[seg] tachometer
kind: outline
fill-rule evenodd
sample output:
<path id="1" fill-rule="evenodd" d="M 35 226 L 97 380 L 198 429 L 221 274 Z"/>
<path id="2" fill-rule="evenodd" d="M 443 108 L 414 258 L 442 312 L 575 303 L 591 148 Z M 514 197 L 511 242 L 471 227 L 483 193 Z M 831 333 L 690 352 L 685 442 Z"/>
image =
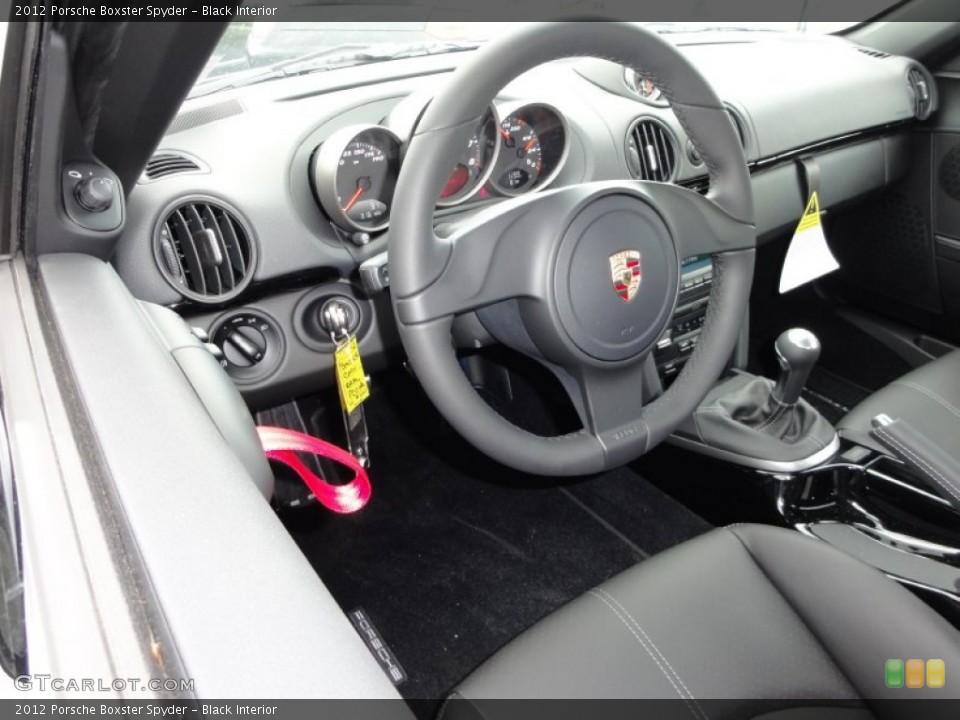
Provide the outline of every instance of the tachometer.
<path id="1" fill-rule="evenodd" d="M 501 124 L 500 131 L 503 144 L 494 182 L 498 187 L 510 192 L 519 193 L 535 185 L 542 172 L 543 166 L 542 148 L 539 137 L 534 128 L 525 120 L 513 114 Z"/>
<path id="2" fill-rule="evenodd" d="M 568 139 L 565 122 L 557 110 L 544 104 L 531 104 L 519 108 L 506 117 L 499 127 L 501 148 L 491 179 L 492 184 L 499 193 L 507 195 L 517 195 L 546 186 L 556 177 L 566 156 Z"/>
<path id="3" fill-rule="evenodd" d="M 490 108 L 476 129 L 468 139 L 464 150 L 441 193 L 438 205 L 447 206 L 458 204 L 473 196 L 489 178 L 497 158 L 499 147 L 497 136 L 498 120 L 494 109 Z"/>
<path id="4" fill-rule="evenodd" d="M 367 232 L 382 230 L 389 224 L 390 210 L 400 165 L 400 140 L 393 132 L 378 126 L 347 127 L 331 135 L 316 152 L 313 162 L 313 172 L 316 192 L 322 206 L 333 221 L 342 227 Z"/>

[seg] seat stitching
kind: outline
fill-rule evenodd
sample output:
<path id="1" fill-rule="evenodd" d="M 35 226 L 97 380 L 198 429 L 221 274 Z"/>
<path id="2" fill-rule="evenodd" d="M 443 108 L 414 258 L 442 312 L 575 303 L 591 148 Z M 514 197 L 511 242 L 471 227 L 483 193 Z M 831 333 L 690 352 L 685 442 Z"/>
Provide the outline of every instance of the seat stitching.
<path id="1" fill-rule="evenodd" d="M 932 479 L 958 501 L 960 501 L 960 494 L 947 479 L 934 467 L 929 463 L 923 459 L 882 427 L 875 430 L 876 434 L 884 439 L 898 450 L 911 459 L 930 475 Z"/>
<path id="2" fill-rule="evenodd" d="M 594 590 L 604 595 L 612 602 L 618 606 L 634 625 L 647 641 L 663 662 L 673 674 L 677 681 L 683 688 L 686 692 L 690 700 L 697 708 L 703 720 L 707 720 L 707 715 L 680 676 L 676 670 L 670 663 L 665 656 L 635 618 L 629 611 L 619 600 L 603 587 L 599 587 Z"/>
<path id="3" fill-rule="evenodd" d="M 594 589 L 589 591 L 589 594 L 594 596 L 607 606 L 630 632 L 651 658 L 680 697 L 687 705 L 693 715 L 698 720 L 702 720 L 689 700 L 683 693 L 683 692 L 650 649 L 624 617 L 611 603 Z"/>
<path id="4" fill-rule="evenodd" d="M 759 431 L 763 431 L 770 427 L 776 422 L 785 414 L 787 410 L 793 407 L 793 405 L 787 405 L 779 402 L 777 409 L 760 425 L 756 429 Z"/>
<path id="5" fill-rule="evenodd" d="M 893 385 L 898 385 L 912 389 L 925 395 L 947 409 L 954 414 L 960 417 L 960 410 L 947 400 L 931 390 L 921 385 L 914 383 L 911 381 L 900 380 L 894 382 Z"/>
<path id="6" fill-rule="evenodd" d="M 733 530 L 741 526 L 746 527 L 751 523 L 738 523 L 723 529 L 737 541 L 755 567 L 779 596 L 805 629 L 807 630 L 839 672 L 841 676 L 860 698 L 864 699 L 863 694 L 840 665 L 839 661 L 835 658 L 813 627 L 802 614 L 793 601 L 771 576 L 760 562 L 753 554 L 745 541 Z"/>

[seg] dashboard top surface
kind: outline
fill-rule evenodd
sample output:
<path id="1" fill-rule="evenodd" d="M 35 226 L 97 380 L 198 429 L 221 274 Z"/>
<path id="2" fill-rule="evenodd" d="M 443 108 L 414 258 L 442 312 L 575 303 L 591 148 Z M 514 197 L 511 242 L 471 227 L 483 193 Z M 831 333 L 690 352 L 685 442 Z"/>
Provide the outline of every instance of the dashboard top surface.
<path id="1" fill-rule="evenodd" d="M 242 216 L 258 247 L 254 282 L 322 268 L 348 278 L 362 261 L 385 251 L 388 232 L 373 231 L 368 245 L 348 243 L 317 198 L 310 168 L 317 148 L 337 132 L 351 126 L 385 125 L 396 132 L 402 146 L 413 129 L 409 121 L 395 120 L 426 104 L 440 82 L 456 81 L 452 71 L 470 52 L 372 64 L 250 86 L 188 100 L 156 152 L 186 155 L 198 161 L 201 170 L 139 183 L 129 196 L 127 225 L 115 259 L 119 271 L 138 298 L 171 306 L 183 297 L 161 274 L 153 247 L 158 225 L 172 206 L 189 199 L 220 201 Z M 915 112 L 906 77 L 916 63 L 908 58 L 870 54 L 839 37 L 764 34 L 752 41 L 685 45 L 681 49 L 710 81 L 735 118 L 749 163 L 756 164 L 827 141 L 912 120 Z M 689 151 L 686 136 L 670 109 L 643 99 L 625 80 L 625 68 L 600 60 L 578 58 L 542 65 L 512 81 L 493 101 L 501 115 L 523 104 L 545 104 L 555 109 L 566 125 L 566 153 L 550 182 L 556 187 L 580 182 L 633 178 L 628 141 L 637 119 L 653 118 L 674 140 L 677 152 L 674 182 L 689 183 L 707 175 Z M 479 203 L 495 201 L 498 193 L 481 193 L 439 214 L 468 212 Z"/>

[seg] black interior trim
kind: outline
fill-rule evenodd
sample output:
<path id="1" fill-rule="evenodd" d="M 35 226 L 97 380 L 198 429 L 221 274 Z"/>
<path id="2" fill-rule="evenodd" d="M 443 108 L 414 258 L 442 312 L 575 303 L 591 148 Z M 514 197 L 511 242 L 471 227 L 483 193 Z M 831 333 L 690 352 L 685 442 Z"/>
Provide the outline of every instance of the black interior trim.
<path id="1" fill-rule="evenodd" d="M 751 175 L 764 171 L 788 165 L 811 154 L 822 153 L 853 146 L 874 139 L 889 136 L 914 125 L 914 120 L 907 120 L 865 129 L 857 132 L 831 138 L 772 156 L 765 157 L 747 163 Z M 704 175 L 678 182 L 679 185 L 700 191 L 705 191 L 708 177 Z"/>
<path id="2" fill-rule="evenodd" d="M 319 267 L 308 271 L 290 274 L 254 282 L 239 296 L 229 301 L 221 303 L 203 303 L 187 299 L 167 307 L 182 315 L 188 315 L 241 307 L 263 298 L 287 292 L 311 288 L 342 279 L 340 274 L 336 269 L 328 267 Z"/>
<path id="3" fill-rule="evenodd" d="M 115 23 L 123 27 L 122 36 L 113 38 L 115 49 L 75 72 L 74 79 L 87 122 L 94 122 L 93 149 L 98 158 L 115 172 L 128 194 L 134 186 L 148 159 L 160 141 L 228 25 L 228 20 L 199 22 Z M 71 49 L 79 56 L 103 34 L 102 23 L 88 22 L 79 30 L 71 31 Z"/>

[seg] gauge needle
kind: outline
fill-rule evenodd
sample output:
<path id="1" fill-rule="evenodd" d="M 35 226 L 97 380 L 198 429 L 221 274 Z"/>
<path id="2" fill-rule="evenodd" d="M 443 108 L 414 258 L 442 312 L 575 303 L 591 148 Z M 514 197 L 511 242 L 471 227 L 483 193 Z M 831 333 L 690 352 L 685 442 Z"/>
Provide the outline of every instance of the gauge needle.
<path id="1" fill-rule="evenodd" d="M 538 139 L 534 138 L 529 141 L 524 147 L 524 152 L 527 153 L 538 143 Z"/>
<path id="2" fill-rule="evenodd" d="M 364 192 L 364 188 L 362 186 L 357 188 L 355 192 L 349 200 L 343 210 L 344 213 L 348 213 L 360 198 Z"/>
<path id="3" fill-rule="evenodd" d="M 508 141 L 512 138 L 511 137 L 510 133 L 506 130 L 502 128 L 501 127 L 499 131 L 504 140 Z"/>

